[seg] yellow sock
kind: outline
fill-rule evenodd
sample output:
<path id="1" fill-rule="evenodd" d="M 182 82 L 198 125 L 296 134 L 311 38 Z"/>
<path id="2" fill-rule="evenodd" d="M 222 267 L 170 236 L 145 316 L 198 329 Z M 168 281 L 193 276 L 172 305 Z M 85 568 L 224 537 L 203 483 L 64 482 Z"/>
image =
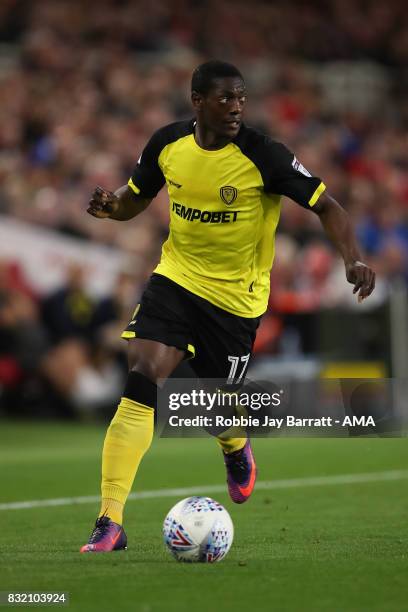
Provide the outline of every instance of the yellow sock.
<path id="1" fill-rule="evenodd" d="M 105 515 L 109 517 L 113 521 L 121 525 L 123 521 L 123 517 L 124 503 L 121 502 L 114 499 L 106 498 L 102 497 L 101 504 L 101 508 L 99 513 L 99 517 Z"/>
<path id="2" fill-rule="evenodd" d="M 245 431 L 239 426 L 233 426 L 218 436 L 217 437 L 217 441 L 219 445 L 226 454 L 234 452 L 240 450 L 244 447 L 247 440 L 247 436 Z M 247 411 L 241 406 L 239 405 L 235 407 L 235 411 L 237 416 L 247 416 Z"/>
<path id="3" fill-rule="evenodd" d="M 231 433 L 232 428 L 231 428 L 216 438 L 219 445 L 226 454 L 234 452 L 239 450 L 243 448 L 247 440 L 247 437 L 230 437 L 232 432 Z M 236 431 L 234 435 L 237 435 Z"/>
<path id="4" fill-rule="evenodd" d="M 154 410 L 127 398 L 122 397 L 116 413 L 110 424 L 106 434 L 103 450 L 102 461 L 102 501 L 99 516 L 106 515 L 117 524 L 122 524 L 123 518 L 123 508 L 133 483 L 140 461 L 150 446 L 153 437 L 154 421 Z"/>

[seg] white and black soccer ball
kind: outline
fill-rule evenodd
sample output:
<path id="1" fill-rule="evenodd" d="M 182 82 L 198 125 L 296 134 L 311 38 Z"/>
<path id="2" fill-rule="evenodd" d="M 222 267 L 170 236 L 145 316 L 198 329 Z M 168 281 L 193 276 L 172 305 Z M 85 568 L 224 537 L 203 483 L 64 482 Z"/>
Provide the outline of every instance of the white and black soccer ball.
<path id="1" fill-rule="evenodd" d="M 227 554 L 232 544 L 234 532 L 233 524 L 229 514 L 223 506 L 214 500 L 208 497 L 193 496 L 179 501 L 169 512 L 164 521 L 163 528 L 164 542 L 173 555 L 178 561 L 211 563 L 221 561 Z"/>

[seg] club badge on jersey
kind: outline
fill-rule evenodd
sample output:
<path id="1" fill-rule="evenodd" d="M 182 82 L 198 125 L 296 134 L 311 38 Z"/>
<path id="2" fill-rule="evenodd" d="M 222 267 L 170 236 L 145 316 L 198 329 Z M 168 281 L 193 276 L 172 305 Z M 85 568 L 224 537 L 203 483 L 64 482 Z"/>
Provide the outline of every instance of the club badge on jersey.
<path id="1" fill-rule="evenodd" d="M 236 199 L 238 194 L 238 190 L 235 187 L 231 186 L 224 186 L 220 188 L 220 196 L 224 203 L 228 206 L 232 205 L 233 203 Z"/>

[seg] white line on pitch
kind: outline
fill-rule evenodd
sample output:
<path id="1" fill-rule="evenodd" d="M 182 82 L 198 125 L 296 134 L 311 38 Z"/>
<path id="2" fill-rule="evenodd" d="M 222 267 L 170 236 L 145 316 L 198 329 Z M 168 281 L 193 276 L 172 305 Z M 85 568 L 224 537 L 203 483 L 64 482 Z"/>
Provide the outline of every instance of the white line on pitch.
<path id="1" fill-rule="evenodd" d="M 390 471 L 322 476 L 256 482 L 256 490 L 267 490 L 321 486 L 342 485 L 408 479 L 408 470 L 394 470 Z M 226 492 L 226 484 L 221 485 L 204 485 L 195 487 L 173 488 L 145 491 L 130 494 L 128 500 L 148 499 L 197 495 L 204 495 Z M 94 503 L 100 502 L 100 496 L 82 496 L 80 497 L 72 497 L 4 503 L 0 504 L 0 511 L 71 505 Z"/>

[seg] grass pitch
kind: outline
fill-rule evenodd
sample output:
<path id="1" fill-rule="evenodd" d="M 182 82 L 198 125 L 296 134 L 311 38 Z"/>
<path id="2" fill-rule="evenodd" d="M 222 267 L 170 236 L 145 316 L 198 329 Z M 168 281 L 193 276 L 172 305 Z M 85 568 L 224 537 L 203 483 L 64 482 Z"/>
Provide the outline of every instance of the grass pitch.
<path id="1" fill-rule="evenodd" d="M 304 612 L 395 612 L 408 610 L 408 479 L 319 486 L 304 486 L 301 478 L 408 469 L 408 441 L 404 439 L 279 439 L 254 440 L 260 481 L 299 478 L 298 486 L 275 489 L 258 489 L 247 504 L 236 506 L 230 502 L 226 492 L 210 495 L 226 506 L 236 527 L 234 544 L 227 558 L 217 565 L 182 565 L 171 558 L 162 542 L 161 527 L 164 516 L 180 496 L 128 501 L 124 522 L 129 542 L 128 551 L 102 555 L 79 555 L 79 547 L 87 541 L 99 505 L 95 503 L 0 511 L 0 591 L 68 591 L 70 595 L 69 609 L 83 611 L 127 610 L 149 612 L 198 610 Z M 99 494 L 100 455 L 105 429 L 99 426 L 64 424 L 0 423 L 0 503 Z M 165 488 L 202 486 L 202 494 L 206 495 L 206 486 L 223 484 L 225 477 L 221 454 L 213 440 L 158 439 L 143 461 L 134 489 L 140 491 Z"/>

